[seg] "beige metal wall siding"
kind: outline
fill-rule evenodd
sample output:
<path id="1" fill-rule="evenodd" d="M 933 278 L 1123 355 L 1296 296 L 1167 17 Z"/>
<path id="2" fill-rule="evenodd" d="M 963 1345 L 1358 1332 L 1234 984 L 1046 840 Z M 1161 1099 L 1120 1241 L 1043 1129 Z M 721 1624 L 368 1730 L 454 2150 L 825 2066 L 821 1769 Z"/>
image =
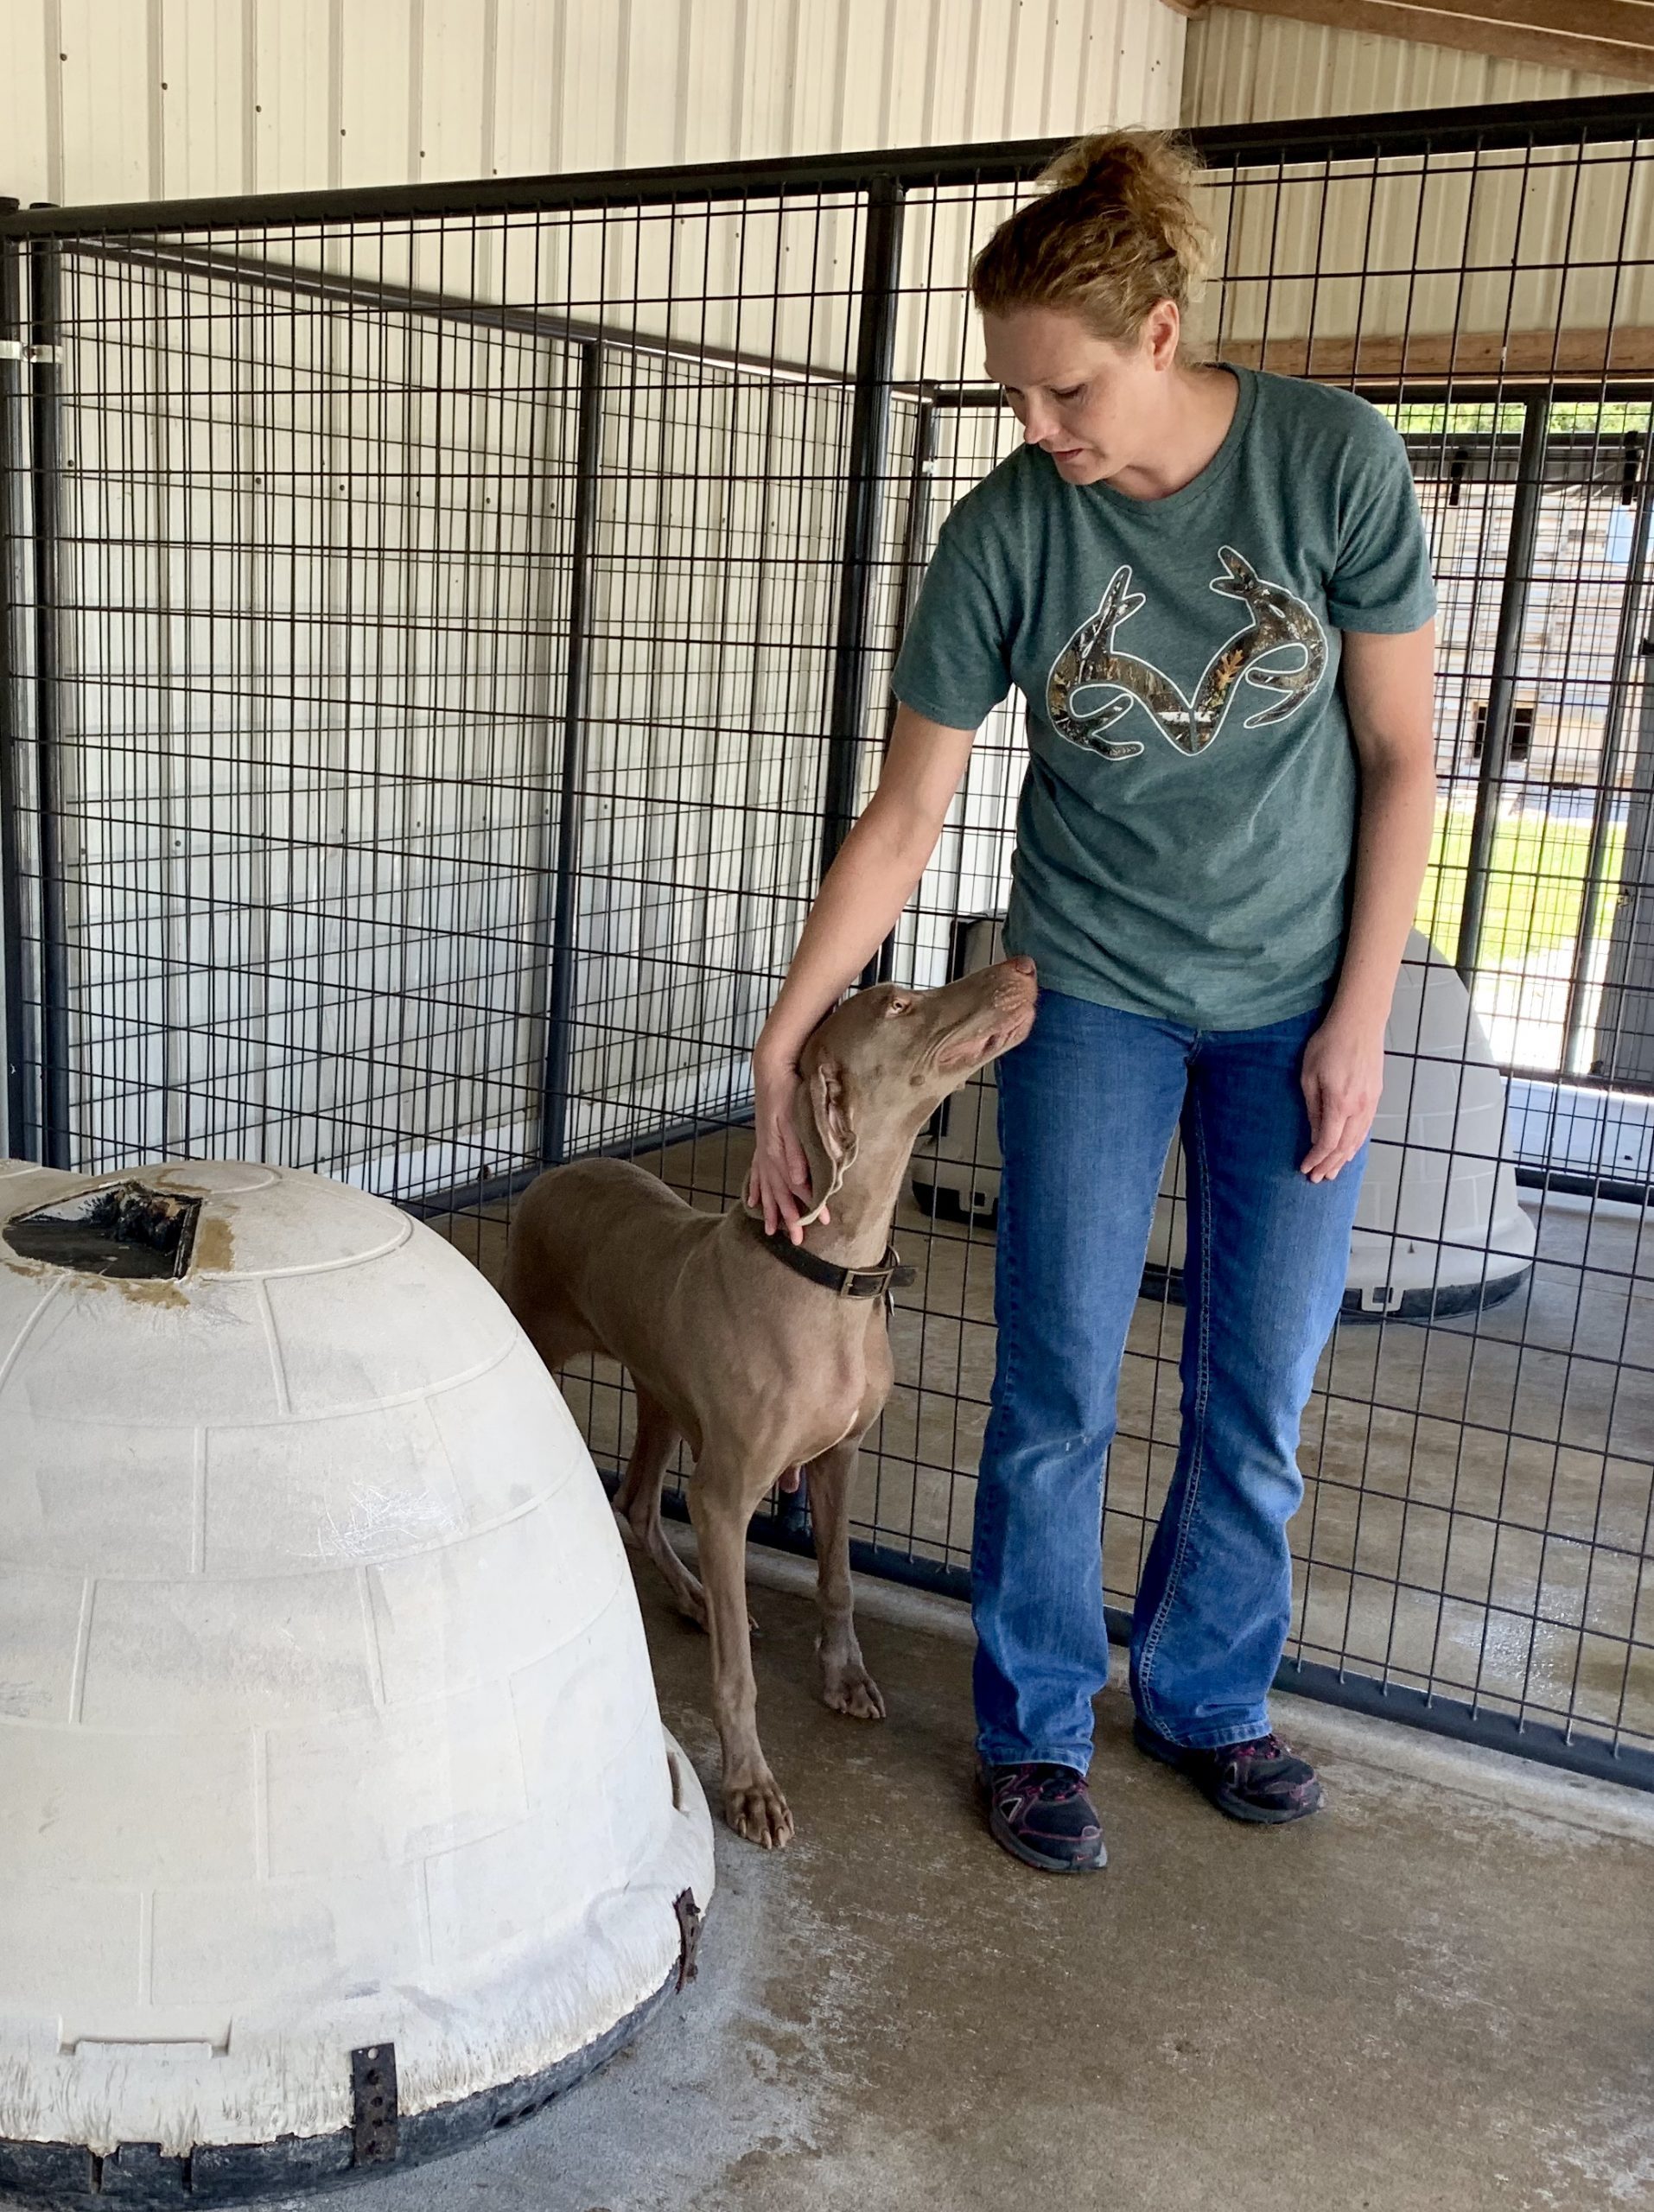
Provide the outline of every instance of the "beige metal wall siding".
<path id="1" fill-rule="evenodd" d="M 1235 357 L 1343 381 L 1357 340 L 1365 365 L 1395 353 L 1405 336 L 1409 361 L 1454 359 L 1458 375 L 1491 370 L 1568 334 L 1558 358 L 1587 376 L 1606 365 L 1611 331 L 1616 366 L 1644 359 L 1654 315 L 1654 272 L 1644 242 L 1654 234 L 1654 176 L 1631 148 L 1596 147 L 1581 157 L 1565 149 L 1435 160 L 1425 173 L 1415 161 L 1307 166 L 1275 181 L 1272 171 L 1218 180 L 1210 212 L 1224 249 L 1224 343 Z M 1586 97 L 1635 89 L 1622 81 L 1216 7 L 1190 24 L 1182 119 L 1192 127 L 1432 107 L 1473 110 L 1502 102 Z M 1586 238 L 1605 243 L 1600 259 L 1581 250 Z M 1313 317 L 1315 352 L 1305 348 Z"/>
<path id="2" fill-rule="evenodd" d="M 0 10 L 0 191 L 63 204 L 584 169 L 1059 133 L 1112 121 L 1172 123 L 1179 112 L 1185 21 L 1160 0 L 8 0 Z"/>
<path id="3" fill-rule="evenodd" d="M 1637 89 L 1627 81 L 1485 56 L 1400 39 L 1319 26 L 1218 6 L 1190 22 L 1186 52 L 1182 118 L 1191 127 L 1274 121 L 1306 116 L 1367 113 L 1444 106 L 1473 108 L 1500 103 L 1591 96 Z"/>

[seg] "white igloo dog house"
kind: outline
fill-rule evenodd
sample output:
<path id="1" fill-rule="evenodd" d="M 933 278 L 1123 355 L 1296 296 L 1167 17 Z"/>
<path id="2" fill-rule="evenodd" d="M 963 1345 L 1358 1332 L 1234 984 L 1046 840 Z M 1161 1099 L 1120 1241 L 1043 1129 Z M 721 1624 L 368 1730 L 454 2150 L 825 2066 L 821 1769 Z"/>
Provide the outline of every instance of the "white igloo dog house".
<path id="1" fill-rule="evenodd" d="M 1385 1077 L 1352 1236 L 1343 1310 L 1351 1317 L 1426 1319 L 1493 1306 L 1518 1291 L 1531 1272 L 1536 1243 L 1535 1225 L 1519 1206 L 1514 1171 L 1505 1144 L 1505 1083 L 1459 975 L 1421 932 L 1413 931 L 1399 976 L 1386 1035 Z M 948 1101 L 915 1149 L 910 1171 L 914 1198 L 922 1210 L 991 1221 L 996 1207 L 1000 1170 L 994 1072 L 989 1067 Z M 1167 1159 L 1148 1248 L 1145 1287 L 1180 1284 L 1183 1255 L 1182 1154 L 1175 1140 Z M 1001 957 L 999 925 L 985 918 L 962 930 L 955 964 L 964 970 Z"/>
<path id="2" fill-rule="evenodd" d="M 388 1204 L 309 1173 L 195 1162 L 95 1179 L 4 1162 L 0 1185 L 0 2193 L 44 2202 L 221 2202 L 334 2183 L 431 2156 L 537 2107 L 625 2042 L 686 1974 L 713 1877 L 710 1820 L 694 1773 L 660 1723 L 628 1566 L 601 1486 L 561 1396 L 500 1299 L 449 1244 Z"/>

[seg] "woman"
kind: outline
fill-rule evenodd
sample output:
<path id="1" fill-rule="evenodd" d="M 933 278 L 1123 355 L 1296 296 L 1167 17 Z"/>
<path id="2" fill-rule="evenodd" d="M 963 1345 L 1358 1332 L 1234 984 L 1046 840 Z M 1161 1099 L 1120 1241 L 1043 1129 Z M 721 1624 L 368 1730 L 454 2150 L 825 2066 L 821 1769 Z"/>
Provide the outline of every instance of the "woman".
<path id="1" fill-rule="evenodd" d="M 1040 1004 L 1030 1039 L 1001 1064 L 996 1374 L 978 1482 L 972 1562 L 979 1772 L 992 1834 L 1014 1856 L 1048 1872 L 1091 1871 L 1106 1858 L 1085 1776 L 1108 1655 L 1097 1554 L 1103 1463 L 1163 1161 L 1180 1126 L 1188 1182 L 1180 1452 L 1136 1601 L 1129 1662 L 1137 1742 L 1237 1819 L 1281 1823 L 1317 1809 L 1320 1783 L 1270 1731 L 1266 1699 L 1288 1631 L 1298 1423 L 1340 1300 L 1368 1133 L 1381 1091 L 1384 1023 L 1428 856 L 1435 796 L 1431 714 L 1434 597 L 1422 524 L 1400 440 L 1371 406 L 1346 391 L 1184 358 L 1179 338 L 1206 251 L 1188 156 L 1161 135 L 1118 132 L 1075 144 L 1045 175 L 1043 194 L 996 231 L 972 271 L 988 361 L 1026 438 L 945 524 L 893 677 L 900 709 L 878 791 L 826 877 L 754 1057 L 757 1140 L 747 1201 L 797 1240 L 810 1182 L 790 1122 L 801 1045 L 892 928 L 931 856 L 979 725 L 1015 684 L 1027 696 L 1031 758 L 1020 804 L 1007 948 L 1037 963 Z"/>

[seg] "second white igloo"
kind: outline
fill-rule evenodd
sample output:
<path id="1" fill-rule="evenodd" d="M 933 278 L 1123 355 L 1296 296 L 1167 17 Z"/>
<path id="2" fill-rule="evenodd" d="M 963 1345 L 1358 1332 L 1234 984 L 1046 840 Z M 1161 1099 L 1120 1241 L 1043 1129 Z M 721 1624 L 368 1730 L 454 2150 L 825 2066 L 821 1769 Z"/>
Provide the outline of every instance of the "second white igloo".
<path id="1" fill-rule="evenodd" d="M 1343 1310 L 1347 1317 L 1440 1319 L 1496 1305 L 1521 1289 L 1532 1273 L 1536 1240 L 1534 1224 L 1520 1205 L 1514 1163 L 1505 1140 L 1505 1081 L 1460 976 L 1423 935 L 1411 931 L 1386 1029 L 1384 1087 L 1351 1242 Z M 989 1067 L 948 1101 L 914 1148 L 910 1174 L 913 1198 L 921 1210 L 989 1222 L 996 1216 L 1001 1167 L 996 1123 L 996 1075 Z M 1169 1285 L 1180 1292 L 1184 1254 L 1184 1179 L 1180 1141 L 1168 1150 L 1147 1249 L 1144 1290 L 1157 1296 Z M 1002 954 L 1000 924 L 985 918 L 965 925 L 959 947 L 963 968 L 977 968 Z"/>

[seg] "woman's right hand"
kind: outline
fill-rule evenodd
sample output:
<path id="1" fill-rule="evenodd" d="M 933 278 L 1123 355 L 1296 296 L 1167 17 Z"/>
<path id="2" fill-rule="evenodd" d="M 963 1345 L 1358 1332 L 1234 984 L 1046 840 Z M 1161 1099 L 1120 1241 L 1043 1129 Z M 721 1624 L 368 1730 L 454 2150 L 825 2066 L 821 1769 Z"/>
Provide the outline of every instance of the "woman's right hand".
<path id="1" fill-rule="evenodd" d="M 782 1229 L 795 1245 L 802 1241 L 801 1213 L 809 1210 L 811 1196 L 809 1163 L 794 1127 L 793 1112 L 801 1078 L 794 1060 L 768 1056 L 760 1046 L 754 1054 L 754 1151 L 746 1191 L 746 1204 L 762 1213 L 767 1234 Z M 821 1219 L 830 1218 L 824 1207 Z"/>

